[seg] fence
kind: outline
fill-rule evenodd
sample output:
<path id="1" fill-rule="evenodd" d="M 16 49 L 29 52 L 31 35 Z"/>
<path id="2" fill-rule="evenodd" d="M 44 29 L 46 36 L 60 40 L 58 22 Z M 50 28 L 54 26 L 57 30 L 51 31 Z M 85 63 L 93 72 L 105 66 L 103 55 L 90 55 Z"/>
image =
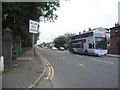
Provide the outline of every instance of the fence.
<path id="1" fill-rule="evenodd" d="M 13 41 L 12 29 L 11 31 L 11 29 L 7 27 L 7 28 L 3 30 L 2 37 L 2 39 L 1 38 L 0 36 L 0 42 L 2 40 L 2 44 L 1 46 L 0 44 L 0 49 L 2 50 L 2 54 L 0 51 L 0 55 L 1 53 L 4 58 L 4 69 L 10 69 L 12 67 L 13 63 L 13 62 L 16 58 L 17 57 L 24 53 L 25 52 L 31 48 L 29 47 L 21 47 L 21 41 Z"/>
<path id="2" fill-rule="evenodd" d="M 12 57 L 13 55 L 13 59 L 14 59 L 24 53 L 32 47 L 22 47 L 24 48 L 19 49 L 21 48 L 17 48 L 16 51 L 16 55 L 13 54 Z M 2 55 L 0 58 L 0 75 L 1 73 L 4 69 L 4 57 Z"/>
<path id="3" fill-rule="evenodd" d="M 13 57 L 15 58 L 21 55 L 31 48 L 32 47 L 23 47 L 20 49 L 21 48 L 16 48 L 16 53 L 13 53 Z"/>

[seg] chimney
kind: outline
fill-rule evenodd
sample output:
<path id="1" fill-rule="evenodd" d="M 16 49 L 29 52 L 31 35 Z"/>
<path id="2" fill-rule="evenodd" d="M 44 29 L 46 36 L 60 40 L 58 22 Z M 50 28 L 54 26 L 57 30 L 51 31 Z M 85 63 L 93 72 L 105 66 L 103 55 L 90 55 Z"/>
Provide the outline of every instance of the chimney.
<path id="1" fill-rule="evenodd" d="M 82 31 L 85 32 L 85 30 Z"/>
<path id="2" fill-rule="evenodd" d="M 91 31 L 91 30 L 90 26 L 88 30 Z"/>
<path id="3" fill-rule="evenodd" d="M 118 26 L 119 26 L 119 22 L 117 22 L 116 24 L 115 22 L 115 27 Z"/>
<path id="4" fill-rule="evenodd" d="M 117 24 L 118 27 L 120 25 L 118 21 Z"/>

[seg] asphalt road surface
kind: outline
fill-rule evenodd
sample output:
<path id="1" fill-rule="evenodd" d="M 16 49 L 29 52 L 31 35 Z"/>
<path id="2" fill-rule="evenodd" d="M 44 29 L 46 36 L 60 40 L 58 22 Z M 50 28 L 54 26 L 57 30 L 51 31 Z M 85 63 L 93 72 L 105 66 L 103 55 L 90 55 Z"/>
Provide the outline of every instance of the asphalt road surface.
<path id="1" fill-rule="evenodd" d="M 54 75 L 51 81 L 49 83 L 53 85 L 49 85 L 47 81 L 43 80 L 41 81 L 43 82 L 39 82 L 37 88 L 46 87 L 45 85 L 48 85 L 47 89 L 48 88 L 52 86 L 54 88 L 118 88 L 118 58 L 112 57 L 103 56 L 101 57 L 89 56 L 85 55 L 73 54 L 68 51 L 62 51 L 56 50 L 58 51 L 48 49 L 44 49 L 40 48 L 38 50 L 40 51 L 41 55 L 47 59 L 53 67 L 54 69 Z"/>

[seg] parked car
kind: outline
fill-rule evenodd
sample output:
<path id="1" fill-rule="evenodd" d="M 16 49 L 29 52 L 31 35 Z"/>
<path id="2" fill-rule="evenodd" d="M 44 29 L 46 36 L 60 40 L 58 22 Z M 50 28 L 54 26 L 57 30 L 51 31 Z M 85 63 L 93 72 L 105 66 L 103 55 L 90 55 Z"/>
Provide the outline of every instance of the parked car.
<path id="1" fill-rule="evenodd" d="M 65 50 L 64 47 L 59 47 L 59 50 L 64 51 Z"/>
<path id="2" fill-rule="evenodd" d="M 52 47 L 52 50 L 57 50 L 57 48 L 56 47 Z"/>

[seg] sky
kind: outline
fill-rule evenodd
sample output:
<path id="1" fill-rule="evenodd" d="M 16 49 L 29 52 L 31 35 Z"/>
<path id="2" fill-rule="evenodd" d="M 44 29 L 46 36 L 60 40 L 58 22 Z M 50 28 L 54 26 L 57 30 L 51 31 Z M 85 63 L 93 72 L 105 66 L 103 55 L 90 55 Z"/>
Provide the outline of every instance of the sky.
<path id="1" fill-rule="evenodd" d="M 79 32 L 83 32 L 83 30 L 87 31 L 89 27 L 93 29 L 98 27 L 109 28 L 114 27 L 115 22 L 118 22 L 118 3 L 120 0 L 67 0 L 69 1 L 64 0 L 60 0 L 60 8 L 58 8 L 58 11 L 54 12 L 58 15 L 58 19 L 53 23 L 54 22 L 46 22 L 48 23 L 41 22 L 40 25 L 39 31 L 40 33 L 38 42 L 37 40 L 37 44 L 39 44 L 45 42 L 52 42 L 54 39 L 55 38 L 66 33 L 74 33 L 78 34 Z"/>

